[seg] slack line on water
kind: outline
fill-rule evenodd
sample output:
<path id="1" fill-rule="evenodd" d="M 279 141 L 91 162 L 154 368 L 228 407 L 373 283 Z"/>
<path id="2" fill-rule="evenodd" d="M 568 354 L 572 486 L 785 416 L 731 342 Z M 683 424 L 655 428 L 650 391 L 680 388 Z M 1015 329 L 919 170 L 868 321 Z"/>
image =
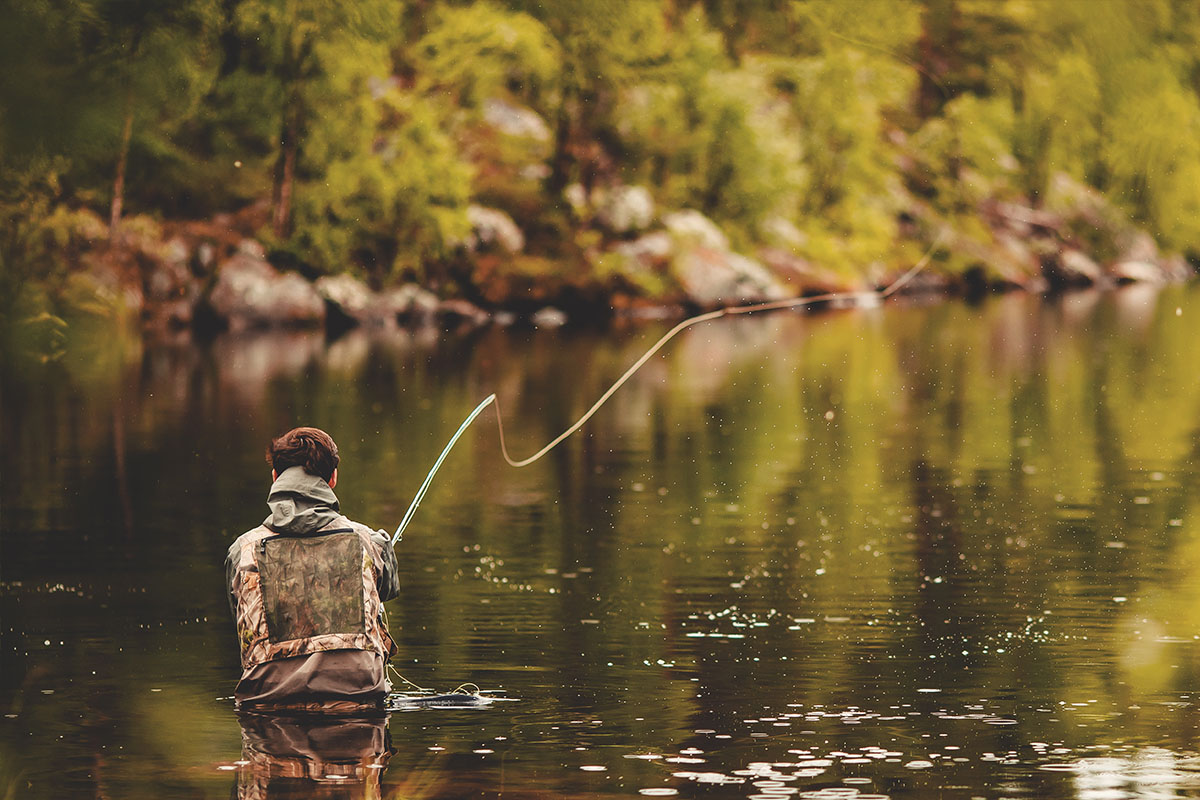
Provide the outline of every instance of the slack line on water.
<path id="1" fill-rule="evenodd" d="M 867 296 L 878 302 L 897 292 L 927 265 L 943 237 L 939 236 L 920 260 L 899 278 L 881 291 L 862 293 L 830 293 L 720 309 L 691 317 L 680 322 L 664 335 L 627 369 L 578 420 L 534 454 L 524 459 L 514 460 L 507 449 L 499 403 L 495 394 L 490 394 L 471 412 L 448 442 L 424 480 L 391 540 L 393 546 L 401 540 L 403 531 L 407 527 L 437 471 L 457 441 L 474 420 L 492 403 L 496 403 L 496 418 L 500 445 L 503 458 L 511 467 L 525 467 L 537 461 L 583 426 L 615 392 L 667 343 L 682 331 L 695 325 L 728 316 L 749 314 L 797 307 L 841 299 Z"/>

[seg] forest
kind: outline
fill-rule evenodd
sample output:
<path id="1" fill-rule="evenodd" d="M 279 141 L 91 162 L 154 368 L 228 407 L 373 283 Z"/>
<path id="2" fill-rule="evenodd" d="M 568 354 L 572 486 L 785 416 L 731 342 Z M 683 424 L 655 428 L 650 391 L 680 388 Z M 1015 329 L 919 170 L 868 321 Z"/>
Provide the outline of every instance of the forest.
<path id="1" fill-rule="evenodd" d="M 1040 288 L 1191 277 L 1200 244 L 1200 6 L 1191 0 L 791 0 L 588 0 L 322 3 L 297 0 L 75 0 L 60 4 L 15 0 L 0 32 L 0 311 L 16 319 L 155 304 L 186 295 L 192 307 L 213 291 L 222 262 L 240 251 L 309 280 L 347 275 L 376 292 L 406 284 L 486 309 L 625 308 L 670 303 L 704 307 L 731 300 L 879 286 L 936 246 L 928 283 L 953 289 Z"/>

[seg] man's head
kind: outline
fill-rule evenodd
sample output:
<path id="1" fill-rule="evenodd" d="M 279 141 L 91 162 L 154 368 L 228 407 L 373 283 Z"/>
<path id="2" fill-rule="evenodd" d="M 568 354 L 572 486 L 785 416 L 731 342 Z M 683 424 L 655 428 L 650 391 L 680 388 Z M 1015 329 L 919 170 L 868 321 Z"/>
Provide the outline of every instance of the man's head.
<path id="1" fill-rule="evenodd" d="M 331 487 L 335 484 L 339 457 L 337 445 L 327 433 L 319 429 L 311 427 L 298 427 L 273 440 L 267 450 L 267 460 L 272 466 L 274 478 L 290 467 L 299 466 L 310 474 L 324 479 Z"/>

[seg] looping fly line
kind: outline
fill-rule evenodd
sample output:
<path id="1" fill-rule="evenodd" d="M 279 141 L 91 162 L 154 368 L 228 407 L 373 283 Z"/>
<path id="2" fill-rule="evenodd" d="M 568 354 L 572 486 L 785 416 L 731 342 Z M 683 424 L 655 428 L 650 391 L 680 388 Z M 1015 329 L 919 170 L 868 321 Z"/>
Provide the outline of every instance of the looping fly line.
<path id="1" fill-rule="evenodd" d="M 680 322 L 665 334 L 625 371 L 578 420 L 532 455 L 521 460 L 513 459 L 507 447 L 499 402 L 494 394 L 488 396 L 467 417 L 439 456 L 416 495 L 392 539 L 392 545 L 398 542 L 435 475 L 451 449 L 466 429 L 489 404 L 495 403 L 499 442 L 503 458 L 511 467 L 524 467 L 536 462 L 577 431 L 651 358 L 679 333 L 695 325 L 728 316 L 741 315 L 799 307 L 858 295 L 851 293 L 827 293 L 821 295 L 788 299 L 720 309 L 691 317 Z M 894 294 L 920 272 L 928 264 L 941 241 L 940 235 L 921 259 L 898 279 L 880 291 L 864 293 L 881 300 Z"/>

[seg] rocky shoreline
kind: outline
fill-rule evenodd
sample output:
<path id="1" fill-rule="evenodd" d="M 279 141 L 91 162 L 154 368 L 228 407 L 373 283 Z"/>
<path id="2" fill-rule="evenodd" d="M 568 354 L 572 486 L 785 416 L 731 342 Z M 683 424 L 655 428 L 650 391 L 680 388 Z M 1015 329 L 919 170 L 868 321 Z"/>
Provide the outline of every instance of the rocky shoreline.
<path id="1" fill-rule="evenodd" d="M 150 334 L 189 331 L 202 335 L 270 328 L 324 328 L 333 334 L 356 326 L 469 328 L 527 322 L 542 327 L 615 317 L 674 317 L 708 309 L 835 292 L 861 296 L 889 285 L 937 241 L 932 262 L 905 290 L 961 294 L 1009 290 L 1040 292 L 1131 283 L 1165 284 L 1195 278 L 1196 268 L 1179 254 L 1162 254 L 1151 236 L 1131 223 L 1097 192 L 1059 176 L 1049 202 L 1039 209 L 1018 200 L 989 199 L 974 210 L 972 227 L 954 223 L 914 204 L 902 220 L 895 265 L 870 264 L 861 275 L 847 276 L 824 269 L 804 257 L 804 235 L 783 219 L 766 226 L 770 238 L 749 254 L 735 250 L 728 236 L 709 219 L 693 209 L 658 214 L 647 190 L 633 187 L 578 201 L 597 237 L 572 265 L 525 253 L 525 235 L 503 210 L 472 206 L 471 233 L 441 270 L 455 277 L 445 297 L 436 286 L 411 283 L 373 287 L 354 274 L 310 276 L 272 264 L 281 260 L 254 237 L 264 210 L 260 207 L 206 221 L 159 224 L 145 218 L 130 219 L 112 238 L 100 219 L 76 211 L 63 253 L 76 265 L 58 292 L 55 304 L 134 319 Z"/>

